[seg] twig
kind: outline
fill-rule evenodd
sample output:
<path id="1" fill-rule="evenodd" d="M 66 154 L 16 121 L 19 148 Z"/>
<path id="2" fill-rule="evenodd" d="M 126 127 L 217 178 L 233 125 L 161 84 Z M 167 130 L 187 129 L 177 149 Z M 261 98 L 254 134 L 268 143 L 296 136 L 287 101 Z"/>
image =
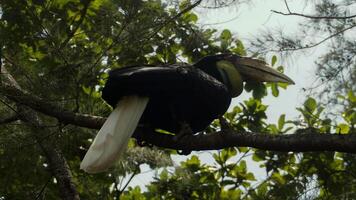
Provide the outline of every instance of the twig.
<path id="1" fill-rule="evenodd" d="M 302 46 L 304 47 L 294 48 L 289 48 L 279 50 L 281 51 L 294 51 L 306 49 L 312 48 L 317 46 L 327 41 L 328 40 L 332 39 L 334 37 L 347 31 L 356 27 L 356 25 L 352 25 L 333 34 L 332 34 L 318 42 L 310 45 Z M 278 50 L 273 50 L 276 51 Z"/>
<path id="2" fill-rule="evenodd" d="M 291 13 L 291 11 L 288 4 L 287 0 L 284 0 L 284 2 L 289 13 Z"/>
<path id="3" fill-rule="evenodd" d="M 68 35 L 67 39 L 61 44 L 58 50 L 60 51 L 61 49 L 65 47 L 70 40 L 71 40 L 78 29 L 83 22 L 87 13 L 88 8 L 90 4 L 90 1 L 83 1 L 84 3 L 84 7 L 82 11 L 81 9 L 80 16 L 80 17 L 76 25 L 73 29 Z"/>
<path id="4" fill-rule="evenodd" d="M 35 200 L 36 198 L 36 200 L 41 198 L 42 195 L 45 189 L 50 182 L 53 176 L 51 175 L 48 180 L 43 186 L 39 192 L 36 196 Z"/>
<path id="5" fill-rule="evenodd" d="M 134 177 L 135 176 L 137 175 L 138 171 L 139 170 L 135 169 L 132 175 L 131 175 L 129 179 L 124 186 L 119 192 L 118 190 L 118 194 L 117 198 L 120 198 L 121 194 L 125 191 L 126 187 L 127 187 Z"/>
<path id="6" fill-rule="evenodd" d="M 201 0 L 196 1 L 194 4 L 193 4 L 184 9 L 176 15 L 172 17 L 167 20 L 160 26 L 159 27 L 157 30 L 150 35 L 149 36 L 146 40 L 152 38 L 154 36 L 168 24 L 172 22 L 180 17 L 184 14 L 188 12 L 197 6 L 203 1 Z"/>
<path id="7" fill-rule="evenodd" d="M 287 16 L 299 16 L 312 19 L 325 19 L 329 20 L 338 19 L 347 19 L 354 18 L 356 17 L 356 13 L 355 15 L 347 16 L 319 16 L 307 15 L 299 13 L 291 12 L 285 13 L 280 11 L 272 10 L 270 11 L 275 13 Z"/>
<path id="8" fill-rule="evenodd" d="M 284 2 L 288 11 L 288 13 L 280 12 L 282 11 L 271 10 L 271 12 L 278 14 L 279 14 L 287 16 L 298 16 L 313 19 L 324 19 L 328 20 L 341 19 L 346 19 L 355 18 L 356 16 L 356 14 L 348 16 L 316 16 L 303 14 L 299 13 L 291 12 L 291 11 L 288 4 L 286 0 L 284 0 Z"/>

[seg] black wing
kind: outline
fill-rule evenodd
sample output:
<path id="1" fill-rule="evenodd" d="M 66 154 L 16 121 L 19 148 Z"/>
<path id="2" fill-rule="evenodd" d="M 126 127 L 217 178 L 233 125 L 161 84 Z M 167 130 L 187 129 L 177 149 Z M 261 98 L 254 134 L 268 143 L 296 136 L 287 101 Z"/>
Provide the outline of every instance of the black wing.
<path id="1" fill-rule="evenodd" d="M 135 95 L 153 97 L 173 97 L 176 95 L 189 95 L 189 93 L 201 92 L 203 96 L 208 94 L 207 98 L 209 98 L 209 94 L 216 95 L 216 92 L 227 92 L 227 88 L 220 82 L 198 69 L 192 66 L 168 65 L 170 66 L 142 66 L 122 68 L 113 70 L 109 73 L 109 78 L 103 90 L 102 95 L 103 99 L 114 107 L 121 97 L 131 95 Z"/>

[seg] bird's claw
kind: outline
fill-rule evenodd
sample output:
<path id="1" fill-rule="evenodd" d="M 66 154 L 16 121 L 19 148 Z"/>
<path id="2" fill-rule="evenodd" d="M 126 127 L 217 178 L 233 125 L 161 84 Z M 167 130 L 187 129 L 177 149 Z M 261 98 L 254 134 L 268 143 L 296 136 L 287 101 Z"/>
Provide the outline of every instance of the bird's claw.
<path id="1" fill-rule="evenodd" d="M 180 128 L 180 130 L 173 138 L 174 141 L 178 141 L 182 139 L 184 136 L 189 135 L 193 135 L 193 132 L 189 124 L 185 122 L 182 122 Z"/>

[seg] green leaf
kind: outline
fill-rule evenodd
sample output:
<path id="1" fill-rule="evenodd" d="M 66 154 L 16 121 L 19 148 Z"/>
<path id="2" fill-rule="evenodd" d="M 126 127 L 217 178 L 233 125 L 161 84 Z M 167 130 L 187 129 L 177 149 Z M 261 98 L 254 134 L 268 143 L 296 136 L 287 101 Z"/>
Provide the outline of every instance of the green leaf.
<path id="1" fill-rule="evenodd" d="M 263 161 L 265 159 L 266 153 L 262 151 L 259 151 L 259 150 L 255 152 L 252 156 L 252 160 L 258 162 Z"/>
<path id="2" fill-rule="evenodd" d="M 283 183 L 284 185 L 286 181 L 285 180 L 281 174 L 275 172 L 275 173 L 272 174 L 271 178 L 279 184 L 283 185 Z"/>
<path id="3" fill-rule="evenodd" d="M 247 168 L 247 165 L 245 160 L 241 160 L 239 164 L 238 168 L 240 172 L 246 172 Z"/>
<path id="4" fill-rule="evenodd" d="M 249 82 L 251 81 L 247 82 L 244 84 L 244 89 L 248 92 L 252 91 L 252 90 L 254 87 L 254 82 Z"/>
<path id="5" fill-rule="evenodd" d="M 279 130 L 276 126 L 277 125 L 271 124 L 269 126 L 268 124 L 268 129 L 271 134 L 276 134 L 280 131 Z"/>
<path id="6" fill-rule="evenodd" d="M 277 60 L 277 56 L 274 55 L 272 58 L 272 63 L 271 61 L 272 66 L 274 66 Z"/>
<path id="7" fill-rule="evenodd" d="M 287 83 L 277 83 L 278 86 L 284 89 L 286 89 L 289 84 Z"/>
<path id="8" fill-rule="evenodd" d="M 272 83 L 271 86 L 272 94 L 274 97 L 278 97 L 279 93 L 279 91 L 277 83 Z"/>
<path id="9" fill-rule="evenodd" d="M 232 38 L 232 34 L 231 33 L 228 29 L 224 29 L 221 34 L 220 36 L 221 40 L 226 41 L 231 39 Z"/>
<path id="10" fill-rule="evenodd" d="M 232 40 L 231 41 L 232 36 L 231 32 L 229 30 L 225 29 L 226 30 L 223 30 L 220 36 L 221 43 L 220 45 L 222 50 L 227 50 L 228 48 L 231 44 Z"/>
<path id="11" fill-rule="evenodd" d="M 169 176 L 168 174 L 168 170 L 167 169 L 163 169 L 159 176 L 160 176 L 160 179 L 163 180 L 167 180 Z"/>
<path id="12" fill-rule="evenodd" d="M 223 186 L 233 185 L 237 182 L 236 181 L 230 180 L 223 180 L 223 182 L 222 180 L 220 184 Z"/>
<path id="13" fill-rule="evenodd" d="M 279 117 L 278 124 L 278 129 L 281 130 L 282 130 L 285 124 L 285 114 L 283 114 Z"/>
<path id="14" fill-rule="evenodd" d="M 246 53 L 245 48 L 243 44 L 240 40 L 236 40 L 235 43 L 236 47 L 231 50 L 232 52 L 239 55 L 246 56 Z"/>
<path id="15" fill-rule="evenodd" d="M 193 171 L 196 171 L 200 169 L 200 161 L 198 157 L 194 155 L 189 159 L 188 159 L 184 162 L 180 163 L 183 164 L 181 165 L 186 167 Z"/>
<path id="16" fill-rule="evenodd" d="M 249 149 L 248 147 L 247 147 L 238 147 L 239 152 L 244 153 L 250 150 Z"/>
<path id="17" fill-rule="evenodd" d="M 250 173 L 247 173 L 245 177 L 247 181 L 248 180 L 251 181 L 255 181 L 256 179 L 253 173 L 249 172 Z"/>
<path id="18" fill-rule="evenodd" d="M 220 153 L 221 156 L 220 156 L 223 162 L 225 162 L 229 159 L 236 155 L 237 153 L 236 149 L 234 147 L 230 147 L 232 148 L 223 149 Z"/>
<path id="19" fill-rule="evenodd" d="M 284 67 L 282 66 L 278 66 L 277 68 L 277 72 L 278 71 L 282 73 L 284 73 Z"/>
<path id="20" fill-rule="evenodd" d="M 336 129 L 336 132 L 341 134 L 345 134 L 349 133 L 350 128 L 347 124 L 341 123 L 340 125 L 339 123 Z"/>
<path id="21" fill-rule="evenodd" d="M 353 91 L 351 89 L 348 93 L 348 100 L 353 103 L 356 103 L 356 96 L 355 96 Z"/>
<path id="22" fill-rule="evenodd" d="M 183 16 L 184 21 L 186 21 L 188 23 L 196 23 L 198 19 L 198 16 L 196 14 L 188 12 L 189 13 L 185 13 Z"/>
<path id="23" fill-rule="evenodd" d="M 317 104 L 316 100 L 313 98 L 309 97 L 304 103 L 304 106 L 306 110 L 310 113 L 312 113 L 316 110 Z"/>
<path id="24" fill-rule="evenodd" d="M 261 99 L 265 96 L 267 95 L 267 90 L 265 85 L 261 83 L 259 84 L 258 85 L 255 89 L 254 89 L 252 94 L 255 99 Z"/>

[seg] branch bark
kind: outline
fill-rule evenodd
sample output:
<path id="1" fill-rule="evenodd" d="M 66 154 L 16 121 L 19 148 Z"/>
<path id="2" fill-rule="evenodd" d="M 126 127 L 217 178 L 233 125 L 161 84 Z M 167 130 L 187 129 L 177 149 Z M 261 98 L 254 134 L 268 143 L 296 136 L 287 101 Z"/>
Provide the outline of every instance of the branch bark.
<path id="1" fill-rule="evenodd" d="M 135 137 L 160 147 L 189 151 L 198 150 L 215 150 L 230 147 L 251 147 L 266 150 L 285 152 L 301 152 L 324 151 L 334 151 L 352 153 L 356 153 L 356 135 L 354 134 L 343 135 L 333 134 L 321 134 L 313 133 L 281 135 L 274 135 L 262 133 L 240 133 L 230 130 L 222 131 L 205 135 L 193 135 L 185 136 L 182 140 L 174 141 L 172 136 L 153 133 L 148 133 L 136 135 Z"/>
<path id="2" fill-rule="evenodd" d="M 321 134 L 305 132 L 299 132 L 298 134 L 280 135 L 274 135 L 262 133 L 240 133 L 229 129 L 209 134 L 188 135 L 184 136 L 181 140 L 177 141 L 170 135 L 159 134 L 154 132 L 148 132 L 142 128 L 138 127 L 134 136 L 137 139 L 161 147 L 174 149 L 191 151 L 196 150 L 215 150 L 233 146 L 244 147 L 250 147 L 267 150 L 287 152 L 291 151 L 296 152 L 325 151 L 335 151 L 352 153 L 356 153 L 356 134 L 341 135 L 337 134 Z M 44 100 L 30 94 L 17 88 L 9 86 L 0 86 L 0 93 L 19 104 L 27 106 L 35 110 L 56 118 L 60 121 L 79 126 L 95 129 L 100 129 L 106 118 L 75 113 L 63 109 Z"/>
<path id="3" fill-rule="evenodd" d="M 25 105 L 37 111 L 42 113 L 56 118 L 63 123 L 74 124 L 83 127 L 92 128 L 96 129 L 101 126 L 106 119 L 102 117 L 83 114 L 74 113 L 66 110 L 54 104 L 52 104 L 23 90 L 10 85 L 0 85 L 0 93 L 7 97 L 9 99 L 19 104 Z"/>

